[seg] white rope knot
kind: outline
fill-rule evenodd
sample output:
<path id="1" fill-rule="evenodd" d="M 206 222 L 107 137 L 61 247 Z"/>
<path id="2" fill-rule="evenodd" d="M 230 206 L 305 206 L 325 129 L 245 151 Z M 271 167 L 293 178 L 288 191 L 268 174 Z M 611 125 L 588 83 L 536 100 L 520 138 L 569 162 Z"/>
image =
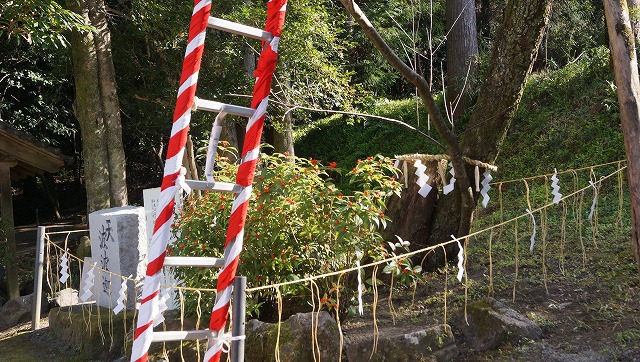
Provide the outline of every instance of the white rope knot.
<path id="1" fill-rule="evenodd" d="M 223 333 L 223 334 L 217 337 L 210 338 L 213 340 L 217 340 L 221 342 L 222 343 L 222 347 L 221 348 L 222 352 L 228 354 L 230 349 L 230 345 L 231 341 L 235 341 L 247 339 L 245 335 L 237 336 L 233 336 L 227 333 Z"/>
<path id="2" fill-rule="evenodd" d="M 186 182 L 186 167 L 181 167 L 178 175 L 176 178 L 175 183 L 178 188 L 176 191 L 176 194 L 183 192 L 181 196 L 177 198 L 176 202 L 176 206 L 179 210 L 182 207 L 183 201 L 191 192 L 191 188 Z"/>
<path id="3" fill-rule="evenodd" d="M 186 173 L 187 171 L 185 167 L 181 167 L 178 175 L 176 179 L 176 183 L 180 188 L 180 189 L 184 191 L 187 196 L 191 193 L 191 189 L 189 185 L 186 182 Z"/>

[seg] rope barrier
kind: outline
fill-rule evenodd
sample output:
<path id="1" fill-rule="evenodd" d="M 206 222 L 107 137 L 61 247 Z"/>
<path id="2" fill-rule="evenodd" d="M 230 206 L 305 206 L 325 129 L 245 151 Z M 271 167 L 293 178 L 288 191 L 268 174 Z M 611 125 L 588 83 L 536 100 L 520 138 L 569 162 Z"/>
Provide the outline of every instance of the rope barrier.
<path id="1" fill-rule="evenodd" d="M 290 281 L 255 287 L 246 289 L 246 293 L 252 293 L 264 290 L 274 289 L 295 284 L 305 283 L 334 276 L 338 276 L 344 274 L 398 260 L 438 249 L 457 242 L 458 240 L 454 239 L 431 246 L 391 257 L 378 261 L 358 266 Z M 556 205 L 553 201 L 530 211 L 493 225 L 478 231 L 472 232 L 456 239 L 461 240 L 466 239 L 504 226 L 522 218 L 530 217 L 530 213 L 537 213 L 550 207 Z M 187 287 L 168 285 L 160 285 L 164 288 L 170 288 L 184 291 L 207 292 L 216 292 L 216 289 Z M 126 280 L 132 281 L 137 283 L 141 281 L 136 279 L 114 273 L 96 266 L 92 266 L 95 270 Z M 611 173 L 596 180 L 594 184 L 599 185 L 606 180 L 621 173 L 628 167 L 623 166 Z M 568 199 L 588 189 L 592 189 L 594 187 L 590 184 L 564 196 L 559 201 Z M 62 252 L 66 251 L 63 248 L 57 245 L 48 237 L 49 233 L 44 236 L 49 244 Z M 599 167 L 599 166 L 615 164 L 621 161 L 573 170 L 564 171 L 563 173 L 572 172 Z M 74 259 L 81 263 L 85 262 L 71 253 L 67 253 L 69 257 Z M 548 175 L 538 176 L 523 178 L 516 181 L 530 180 L 537 177 L 543 177 Z"/>
<path id="2" fill-rule="evenodd" d="M 212 288 L 201 288 L 185 287 L 181 286 L 160 284 L 161 288 L 169 288 L 173 289 L 186 291 L 205 292 L 212 292 L 217 293 L 217 290 Z M 91 267 L 96 270 L 103 273 L 109 274 L 110 276 L 137 283 L 141 282 L 144 279 L 136 279 L 118 274 L 112 272 L 108 270 L 101 268 L 96 265 L 94 266 L 92 265 Z M 47 235 L 44 236 L 47 242 L 55 248 L 62 252 L 66 251 L 63 248 L 55 244 L 55 242 L 51 241 Z M 84 260 L 83 260 L 72 254 L 67 252 L 68 257 L 70 257 L 76 260 L 81 264 L 85 264 Z"/>
<path id="3" fill-rule="evenodd" d="M 617 160 L 619 161 L 614 161 L 596 165 L 575 169 L 566 169 L 568 170 L 558 172 L 557 174 L 574 173 L 578 171 L 590 170 L 601 167 L 608 166 L 618 164 L 620 167 L 621 163 L 626 163 L 626 160 Z M 553 176 L 554 173 L 547 173 L 549 174 L 544 174 L 533 176 L 518 179 L 514 179 L 510 180 L 491 183 L 491 185 L 500 184 L 519 182 L 525 180 L 530 180 L 545 177 Z"/>
<path id="4" fill-rule="evenodd" d="M 269 285 L 247 288 L 245 292 L 250 293 L 263 290 L 312 281 L 342 274 L 394 261 L 437 249 L 457 242 L 455 239 L 435 245 L 398 255 L 378 261 L 362 265 L 359 267 L 353 267 L 341 270 L 304 278 L 296 280 L 283 282 Z M 513 218 L 458 238 L 460 240 L 469 238 L 508 224 L 522 218 L 529 217 L 529 213 L 525 213 Z M 593 186 L 589 185 L 563 197 L 561 200 L 569 198 L 592 187 Z M 626 166 L 606 176 L 600 178 L 597 182 L 598 184 L 624 170 Z M 556 204 L 552 202 L 530 211 L 533 213 L 538 212 Z"/>

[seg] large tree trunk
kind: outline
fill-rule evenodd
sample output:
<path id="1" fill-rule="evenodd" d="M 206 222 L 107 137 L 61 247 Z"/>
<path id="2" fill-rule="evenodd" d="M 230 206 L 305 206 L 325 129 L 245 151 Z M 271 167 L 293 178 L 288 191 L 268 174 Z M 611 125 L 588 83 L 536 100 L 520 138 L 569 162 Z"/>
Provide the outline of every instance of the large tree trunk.
<path id="1" fill-rule="evenodd" d="M 494 163 L 521 99 L 527 78 L 531 71 L 551 13 L 551 0 L 510 0 L 507 5 L 501 27 L 493 50 L 491 62 L 468 125 L 460 137 L 463 154 L 469 158 L 492 164 Z M 440 195 L 435 212 L 432 231 L 421 241 L 429 245 L 433 245 L 449 239 L 459 221 L 460 196 L 458 192 L 453 192 L 448 195 Z M 467 166 L 467 174 L 473 178 L 473 169 Z"/>
<path id="2" fill-rule="evenodd" d="M 436 129 L 447 145 L 447 153 L 451 158 L 457 179 L 455 191 L 446 196 L 439 195 L 438 201 L 427 206 L 433 208 L 434 216 L 431 227 L 427 224 L 423 234 L 399 235 L 405 239 L 413 238 L 414 248 L 437 244 L 450 239 L 450 235 L 463 236 L 467 234 L 470 227 L 474 202 L 469 180 L 473 177 L 473 170 L 462 163 L 461 155 L 493 164 L 522 95 L 526 79 L 532 68 L 551 11 L 551 0 L 512 0 L 508 2 L 488 72 L 466 131 L 462 134 L 460 143 L 447 127 L 428 90 L 428 86 L 422 77 L 415 73 L 395 55 L 352 0 L 340 0 L 387 61 L 406 79 L 416 86 L 421 98 L 433 120 Z M 432 253 L 428 257 L 439 264 L 443 259 Z M 430 212 L 416 209 L 414 213 Z M 411 197 L 422 197 L 414 193 Z M 430 176 L 435 179 L 433 172 Z"/>
<path id="3" fill-rule="evenodd" d="M 448 32 L 446 45 L 447 65 L 447 95 L 446 93 L 448 112 L 454 117 L 463 114 L 471 101 L 469 89 L 477 72 L 478 65 L 477 61 L 478 55 L 478 48 L 475 5 L 473 1 L 463 0 L 446 0 L 446 28 Z"/>
<path id="4" fill-rule="evenodd" d="M 103 0 L 84 0 L 80 1 L 70 0 L 68 4 L 69 9 L 83 16 L 86 22 L 96 27 L 96 32 L 73 32 L 70 38 L 74 73 L 75 91 L 74 111 L 80 125 L 82 140 L 82 150 L 84 161 L 84 175 L 87 194 L 87 212 L 124 205 L 127 203 L 127 196 L 124 152 L 122 145 L 122 135 L 113 64 L 110 52 L 111 47 Z"/>
<path id="5" fill-rule="evenodd" d="M 630 191 L 632 227 L 632 233 L 631 237 L 634 248 L 639 274 L 640 272 L 640 83 L 635 45 L 628 9 L 625 0 L 604 0 L 605 12 L 617 88 L 618 99 L 620 106 L 620 116 L 628 164 L 628 183 Z"/>
<path id="6" fill-rule="evenodd" d="M 284 116 L 281 122 L 279 121 L 277 122 L 279 127 L 273 127 L 273 144 L 275 152 L 283 154 L 287 154 L 291 156 L 295 155 L 293 135 L 293 120 L 291 112 L 287 112 Z M 287 79 L 285 83 L 285 88 L 290 88 L 290 83 Z M 280 93 L 286 94 L 286 90 Z M 281 130 L 277 129 L 281 127 Z"/>
<path id="7" fill-rule="evenodd" d="M 103 118 L 105 126 L 110 188 L 110 199 L 111 207 L 127 205 L 126 166 L 124 150 L 122 139 L 122 132 L 120 112 L 111 47 L 111 39 L 106 16 L 106 11 L 103 0 L 88 0 L 89 12 L 91 23 L 96 29 L 94 40 L 98 68 L 96 70 L 98 75 Z"/>

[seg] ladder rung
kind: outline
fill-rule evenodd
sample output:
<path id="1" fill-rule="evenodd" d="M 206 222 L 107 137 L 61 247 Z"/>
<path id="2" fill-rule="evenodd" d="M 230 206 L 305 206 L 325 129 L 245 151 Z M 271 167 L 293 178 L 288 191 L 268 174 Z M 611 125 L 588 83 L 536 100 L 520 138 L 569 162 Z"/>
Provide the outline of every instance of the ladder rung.
<path id="1" fill-rule="evenodd" d="M 190 331 L 154 331 L 152 334 L 152 342 L 167 342 L 171 341 L 192 340 L 202 339 L 209 338 L 214 338 L 215 332 L 208 330 L 192 330 Z"/>
<path id="2" fill-rule="evenodd" d="M 215 29 L 226 31 L 233 34 L 240 35 L 268 42 L 273 38 L 272 34 L 264 30 L 241 24 L 214 17 L 209 17 L 208 22 L 208 27 Z"/>
<path id="3" fill-rule="evenodd" d="M 193 189 L 200 190 L 211 190 L 223 192 L 229 192 L 238 193 L 242 190 L 242 186 L 237 184 L 221 182 L 212 182 L 196 180 L 185 180 L 188 186 Z"/>
<path id="4" fill-rule="evenodd" d="M 224 267 L 224 259 L 211 257 L 183 257 L 167 256 L 164 261 L 164 266 L 182 266 L 205 267 Z"/>
<path id="5" fill-rule="evenodd" d="M 204 110 L 214 112 L 224 112 L 228 114 L 240 116 L 244 117 L 249 118 L 253 115 L 255 109 L 234 105 L 232 105 L 214 101 L 200 99 L 196 97 L 195 100 L 195 108 L 199 110 Z"/>

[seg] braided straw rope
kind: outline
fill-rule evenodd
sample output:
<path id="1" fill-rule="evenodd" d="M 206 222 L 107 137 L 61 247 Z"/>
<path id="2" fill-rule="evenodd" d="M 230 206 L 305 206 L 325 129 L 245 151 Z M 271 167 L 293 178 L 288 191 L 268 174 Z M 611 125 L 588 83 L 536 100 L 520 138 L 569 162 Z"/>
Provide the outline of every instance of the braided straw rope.
<path id="1" fill-rule="evenodd" d="M 424 162 L 445 160 L 450 161 L 450 156 L 446 155 L 438 155 L 416 154 L 408 154 L 406 155 L 396 155 L 395 159 L 403 161 L 412 161 L 419 160 Z M 484 168 L 494 172 L 498 170 L 497 166 L 482 162 L 477 160 L 473 160 L 465 156 L 462 157 L 464 162 L 470 165 Z"/>

